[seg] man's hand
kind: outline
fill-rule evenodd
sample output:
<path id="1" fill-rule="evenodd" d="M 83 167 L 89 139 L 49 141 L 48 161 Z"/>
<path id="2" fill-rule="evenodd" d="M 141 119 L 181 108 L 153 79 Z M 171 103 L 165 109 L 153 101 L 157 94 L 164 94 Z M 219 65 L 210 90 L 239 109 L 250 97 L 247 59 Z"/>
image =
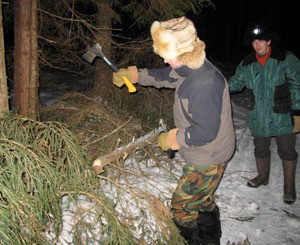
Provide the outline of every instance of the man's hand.
<path id="1" fill-rule="evenodd" d="M 159 133 L 158 140 L 158 145 L 163 149 L 161 150 L 166 151 L 170 149 L 173 150 L 179 150 L 180 148 L 178 144 L 176 136 L 177 136 L 178 128 L 174 128 L 168 132 L 164 132 L 160 134 Z"/>
<path id="2" fill-rule="evenodd" d="M 124 81 L 123 76 L 124 76 L 130 80 L 131 82 L 131 71 L 127 68 L 121 68 L 116 74 L 114 71 L 113 76 L 113 83 L 118 87 L 122 87 L 124 85 Z"/>
<path id="3" fill-rule="evenodd" d="M 300 116 L 294 116 L 294 124 L 293 133 L 299 133 L 300 131 Z"/>
<path id="4" fill-rule="evenodd" d="M 119 71 L 115 73 L 114 71 L 113 76 L 113 82 L 116 86 L 121 87 L 124 85 L 124 81 L 123 76 L 127 78 L 133 84 L 137 83 L 138 79 L 138 74 L 137 67 L 135 66 L 131 66 L 127 68 L 123 68 L 119 69 Z"/>

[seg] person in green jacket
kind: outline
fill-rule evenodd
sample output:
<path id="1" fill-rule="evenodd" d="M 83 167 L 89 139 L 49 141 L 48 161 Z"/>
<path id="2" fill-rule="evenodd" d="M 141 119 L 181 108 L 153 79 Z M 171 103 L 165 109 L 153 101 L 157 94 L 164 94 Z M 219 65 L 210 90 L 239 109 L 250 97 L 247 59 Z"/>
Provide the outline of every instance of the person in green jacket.
<path id="1" fill-rule="evenodd" d="M 273 31 L 269 27 L 265 22 L 259 21 L 248 26 L 244 38 L 245 45 L 252 45 L 254 51 L 247 55 L 238 66 L 235 74 L 229 80 L 229 84 L 230 92 L 240 92 L 246 87 L 249 91 L 251 104 L 249 114 L 249 127 L 254 138 L 254 152 L 258 176 L 248 181 L 247 185 L 254 188 L 268 184 L 270 168 L 270 150 L 271 138 L 274 137 L 277 145 L 277 151 L 282 161 L 284 176 L 284 192 L 283 199 L 285 204 L 293 204 L 296 199 L 295 177 L 298 155 L 295 149 L 296 133 L 300 131 L 300 63 L 298 58 L 292 53 L 276 46 L 279 40 L 278 35 Z"/>

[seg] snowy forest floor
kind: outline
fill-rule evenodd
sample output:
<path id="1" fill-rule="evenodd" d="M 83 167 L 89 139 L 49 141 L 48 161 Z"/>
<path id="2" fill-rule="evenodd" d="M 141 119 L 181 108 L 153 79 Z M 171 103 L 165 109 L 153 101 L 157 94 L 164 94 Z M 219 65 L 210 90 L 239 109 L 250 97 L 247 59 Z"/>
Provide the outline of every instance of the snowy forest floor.
<path id="1" fill-rule="evenodd" d="M 283 173 L 282 164 L 277 152 L 276 142 L 272 138 L 271 151 L 271 168 L 269 184 L 256 189 L 247 187 L 247 180 L 257 175 L 255 165 L 253 139 L 247 126 L 247 111 L 243 94 L 232 96 L 233 114 L 237 140 L 236 142 L 237 150 L 228 165 L 221 183 L 216 193 L 218 197 L 217 202 L 220 208 L 223 234 L 222 240 L 222 244 L 226 244 L 229 242 L 236 242 L 244 240 L 248 238 L 250 244 L 259 245 L 277 245 L 300 244 L 300 204 L 299 199 L 292 205 L 287 205 L 283 203 Z M 296 186 L 299 192 L 300 182 L 300 170 L 299 159 L 296 174 Z M 298 154 L 300 153 L 300 136 L 298 133 L 296 147 Z"/>
<path id="2" fill-rule="evenodd" d="M 248 115 L 247 104 L 245 97 L 246 90 L 243 93 L 232 95 L 232 102 L 233 114 L 236 136 L 236 151 L 232 159 L 228 164 L 221 183 L 216 193 L 216 200 L 220 209 L 222 226 L 222 236 L 221 245 L 236 244 L 267 245 L 285 245 L 300 244 L 300 203 L 299 199 L 292 205 L 287 205 L 283 203 L 283 171 L 281 161 L 277 153 L 275 141 L 272 139 L 271 150 L 271 170 L 269 184 L 256 189 L 247 187 L 247 180 L 256 176 L 256 171 L 254 155 L 253 139 L 247 126 L 247 117 Z M 177 153 L 172 165 L 161 161 L 161 165 L 173 172 L 175 179 L 166 178 L 165 174 L 161 174 L 161 169 L 155 167 L 148 162 L 144 163 L 140 162 L 138 167 L 149 176 L 149 183 L 151 178 L 155 178 L 156 183 L 160 183 L 154 188 L 150 189 L 148 184 L 144 186 L 145 190 L 156 195 L 168 206 L 169 206 L 171 196 L 176 186 L 176 178 L 180 178 L 183 161 Z M 69 244 L 72 239 L 72 216 L 73 211 L 69 207 L 64 210 L 65 219 L 64 229 L 61 235 L 60 244 Z M 129 199 L 124 198 L 122 205 L 126 206 L 134 212 L 136 208 Z M 298 163 L 296 175 L 296 188 L 300 188 L 300 168 Z M 44 105 L 53 103 L 48 98 L 49 93 L 47 90 L 42 96 Z M 296 151 L 300 154 L 300 135 L 297 135 Z M 129 169 L 136 170 L 136 163 L 128 162 L 127 165 Z M 112 199 L 116 199 L 111 188 L 107 186 L 107 191 Z M 116 205 L 116 209 L 120 208 L 120 214 L 122 214 L 122 208 Z M 135 185 L 140 186 L 144 185 L 136 181 Z M 151 229 L 155 229 L 154 223 Z M 137 230 L 137 236 L 141 235 Z M 160 193 L 156 192 L 160 189 Z"/>

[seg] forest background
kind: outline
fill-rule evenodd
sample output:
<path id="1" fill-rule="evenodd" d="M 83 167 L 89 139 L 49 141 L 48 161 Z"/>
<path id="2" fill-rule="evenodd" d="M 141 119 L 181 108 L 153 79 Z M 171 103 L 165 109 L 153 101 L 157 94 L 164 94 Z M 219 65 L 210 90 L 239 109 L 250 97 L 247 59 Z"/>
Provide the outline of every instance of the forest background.
<path id="1" fill-rule="evenodd" d="M 138 88 L 138 93 L 130 94 L 124 89 L 117 89 L 111 82 L 112 72 L 100 59 L 91 66 L 81 59 L 81 55 L 96 42 L 102 45 L 106 54 L 121 68 L 130 65 L 152 68 L 164 66 L 161 59 L 153 53 L 149 29 L 154 20 L 164 20 L 185 15 L 193 20 L 197 28 L 199 37 L 206 43 L 207 57 L 228 77 L 233 73 L 237 63 L 250 51 L 243 46 L 243 35 L 248 24 L 257 18 L 267 20 L 281 37 L 283 46 L 292 51 L 299 57 L 299 37 L 296 37 L 296 7 L 288 1 L 255 1 L 221 0 L 149 1 L 69 0 L 54 1 L 42 0 L 1 0 L 0 11 L 0 98 L 1 130 L 1 222 L 1 237 L 19 243 L 42 241 L 47 243 L 44 233 L 51 224 L 58 235 L 60 227 L 62 197 L 68 196 L 74 201 L 80 195 L 84 195 L 99 205 L 99 220 L 104 217 L 112 222 L 99 234 L 106 234 L 108 230 L 112 236 L 104 238 L 108 241 L 117 237 L 129 244 L 136 239 L 128 230 L 129 226 L 119 220 L 113 210 L 114 204 L 99 191 L 99 176 L 87 169 L 92 159 L 113 152 L 120 144 L 124 145 L 158 127 L 160 117 L 170 128 L 172 124 L 172 91 Z M 54 107 L 44 107 L 39 100 L 39 92 L 42 88 L 56 86 L 51 74 L 62 71 L 75 77 L 87 78 L 91 81 L 82 93 L 68 93 Z M 178 232 L 170 224 L 168 232 L 162 232 L 159 241 L 169 240 L 171 234 Z M 152 156 L 146 146 L 144 150 L 147 156 Z M 102 179 L 110 177 L 108 172 Z M 165 222 L 169 222 L 167 216 Z"/>

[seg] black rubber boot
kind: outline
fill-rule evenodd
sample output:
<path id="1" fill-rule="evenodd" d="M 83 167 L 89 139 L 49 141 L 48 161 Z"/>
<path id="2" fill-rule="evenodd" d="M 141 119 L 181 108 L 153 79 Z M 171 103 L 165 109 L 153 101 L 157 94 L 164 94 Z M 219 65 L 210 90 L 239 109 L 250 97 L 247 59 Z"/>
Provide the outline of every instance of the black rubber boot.
<path id="1" fill-rule="evenodd" d="M 221 231 L 221 226 L 219 210 L 217 206 L 216 207 L 213 211 L 209 212 L 199 212 L 198 224 L 199 230 L 199 245 L 220 245 L 220 240 L 222 232 Z"/>
<path id="2" fill-rule="evenodd" d="M 247 184 L 248 186 L 249 187 L 256 188 L 262 185 L 267 185 L 269 180 L 270 166 L 270 155 L 264 158 L 256 158 L 256 167 L 257 165 L 258 176 L 253 179 L 249 180 Z"/>
<path id="3" fill-rule="evenodd" d="M 174 221 L 175 224 L 180 231 L 181 236 L 185 239 L 188 245 L 199 245 L 198 240 L 198 231 L 199 231 L 198 227 L 193 228 L 185 227 L 179 225 Z"/>
<path id="4" fill-rule="evenodd" d="M 282 163 L 283 163 L 284 181 L 284 197 L 283 195 L 284 203 L 285 203 L 290 205 L 294 203 L 296 199 L 295 177 L 297 162 L 297 160 L 293 161 L 291 161 L 283 160 Z"/>

